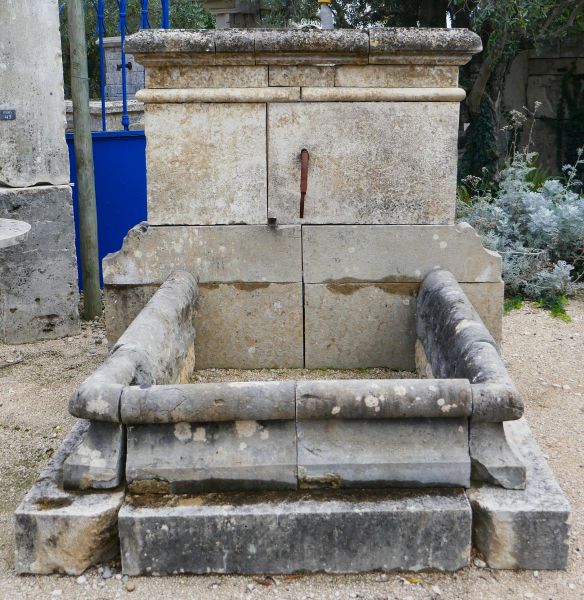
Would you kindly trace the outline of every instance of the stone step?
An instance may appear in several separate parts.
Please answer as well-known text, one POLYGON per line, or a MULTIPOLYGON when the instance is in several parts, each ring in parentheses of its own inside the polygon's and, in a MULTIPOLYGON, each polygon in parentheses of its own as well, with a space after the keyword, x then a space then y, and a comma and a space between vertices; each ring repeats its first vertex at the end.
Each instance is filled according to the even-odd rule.
POLYGON ((332 491, 324 493, 277 492, 255 494, 212 494, 197 496, 173 496, 165 503, 149 504, 140 497, 128 497, 119 514, 119 529, 123 572, 128 575, 167 575, 183 573, 234 573, 247 574, 313 572, 345 573, 349 572, 434 569, 452 572, 469 564, 471 542, 471 510, 464 491, 448 490, 353 492, 343 494, 332 491))

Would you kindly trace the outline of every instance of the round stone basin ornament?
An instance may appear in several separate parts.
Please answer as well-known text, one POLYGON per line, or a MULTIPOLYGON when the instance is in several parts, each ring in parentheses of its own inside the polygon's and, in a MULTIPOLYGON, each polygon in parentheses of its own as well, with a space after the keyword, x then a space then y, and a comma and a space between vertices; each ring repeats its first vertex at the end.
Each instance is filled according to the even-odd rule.
POLYGON ((0 248, 5 248, 16 245, 26 240, 26 239, 31 228, 30 224, 23 221, 8 219, 0 219, 0 248))

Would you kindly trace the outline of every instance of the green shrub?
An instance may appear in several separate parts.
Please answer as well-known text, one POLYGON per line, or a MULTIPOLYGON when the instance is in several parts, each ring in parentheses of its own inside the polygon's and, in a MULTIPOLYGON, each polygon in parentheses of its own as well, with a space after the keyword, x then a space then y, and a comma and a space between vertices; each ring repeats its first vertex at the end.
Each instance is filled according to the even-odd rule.
POLYGON ((485 246, 500 253, 503 261, 503 276, 508 297, 530 298, 537 300, 557 314, 565 314, 565 298, 574 294, 584 273, 584 199, 581 182, 576 179, 577 170, 584 162, 584 149, 580 149, 574 166, 564 166, 564 177, 542 179, 535 164, 536 154, 525 151, 514 152, 495 176, 496 185, 488 185, 478 177, 463 181, 464 192, 459 203, 459 216, 476 228, 483 238, 485 246))

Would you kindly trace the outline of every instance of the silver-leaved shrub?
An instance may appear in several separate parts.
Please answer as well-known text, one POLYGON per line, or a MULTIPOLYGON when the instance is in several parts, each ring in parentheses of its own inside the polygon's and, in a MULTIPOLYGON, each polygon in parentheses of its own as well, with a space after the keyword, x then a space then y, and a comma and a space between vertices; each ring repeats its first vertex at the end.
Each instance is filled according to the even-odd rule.
POLYGON ((536 154, 525 151, 516 153, 506 160, 504 167, 498 175, 498 186, 492 191, 482 182, 476 180, 465 183, 477 191, 459 205, 459 216, 476 228, 482 236, 485 246, 500 253, 503 261, 503 274, 507 295, 517 295, 540 300, 549 303, 574 293, 584 272, 584 197, 582 193, 582 183, 576 179, 577 168, 584 163, 583 151, 579 150, 576 166, 564 166, 565 177, 561 179, 551 178, 541 182, 534 175, 536 154))

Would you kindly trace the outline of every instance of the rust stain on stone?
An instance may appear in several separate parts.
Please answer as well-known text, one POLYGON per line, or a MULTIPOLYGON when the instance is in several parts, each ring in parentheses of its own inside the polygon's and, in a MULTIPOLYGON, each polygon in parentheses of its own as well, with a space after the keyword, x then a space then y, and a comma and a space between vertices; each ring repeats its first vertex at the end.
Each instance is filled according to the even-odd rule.
POLYGON ((157 480, 141 480, 132 482, 128 486, 129 493, 139 495, 143 494, 150 495, 155 494, 166 495, 170 494, 171 490, 169 483, 165 481, 157 480))
POLYGON ((419 288, 419 284, 415 282, 399 283, 342 283, 336 282, 326 284, 327 290, 334 294, 346 295, 349 296, 360 290, 374 287, 390 295, 411 296, 415 296, 419 288))
POLYGON ((241 291, 254 291, 260 289, 264 289, 270 286, 270 283, 250 282, 239 282, 232 285, 236 288, 241 291))

